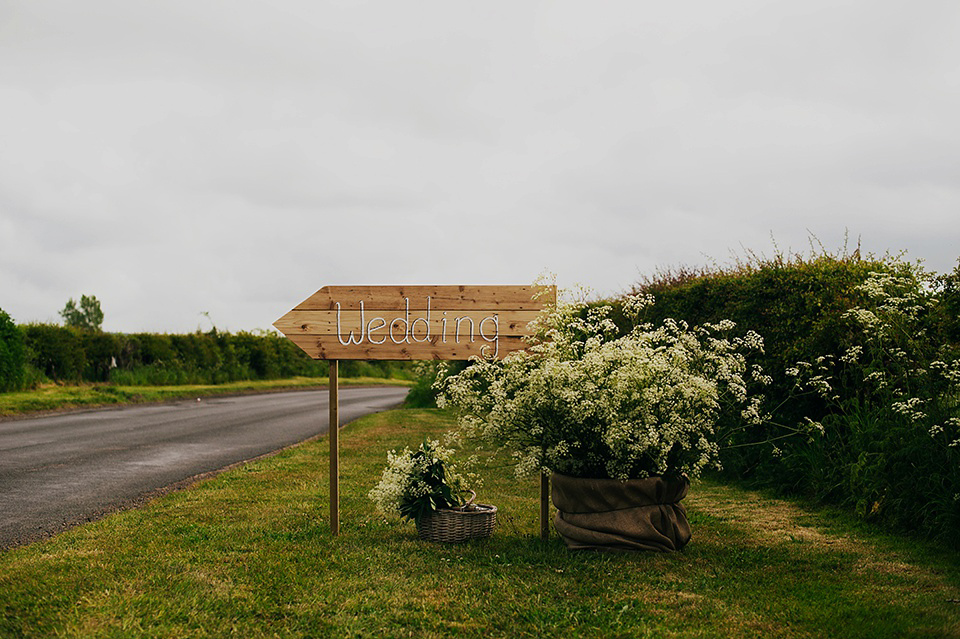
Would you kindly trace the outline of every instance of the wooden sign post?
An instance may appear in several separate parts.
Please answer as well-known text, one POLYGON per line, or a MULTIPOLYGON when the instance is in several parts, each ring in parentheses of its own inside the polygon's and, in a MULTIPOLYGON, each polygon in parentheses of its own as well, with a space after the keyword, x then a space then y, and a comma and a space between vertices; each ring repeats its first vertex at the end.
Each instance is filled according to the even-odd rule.
MULTIPOLYGON (((529 325, 544 307, 556 301, 556 287, 514 286, 331 286, 321 288, 275 322, 274 326, 313 358, 330 360, 330 514, 332 535, 339 534, 338 361, 342 359, 382 360, 465 360, 473 356, 494 359, 527 347, 523 337, 530 335, 529 325)), ((541 536, 548 536, 549 485, 545 475, 541 478, 541 536)))
POLYGON ((329 459, 330 509, 331 531, 333 536, 339 535, 339 390, 338 386, 339 372, 339 360, 330 360, 329 365, 328 388, 329 420, 329 444, 330 450, 329 459))

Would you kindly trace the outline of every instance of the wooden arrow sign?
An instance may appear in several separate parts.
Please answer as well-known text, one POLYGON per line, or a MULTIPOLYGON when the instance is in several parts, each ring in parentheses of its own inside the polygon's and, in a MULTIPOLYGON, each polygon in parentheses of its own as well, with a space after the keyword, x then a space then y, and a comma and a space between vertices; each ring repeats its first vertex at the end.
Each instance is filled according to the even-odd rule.
POLYGON ((522 337, 531 334, 528 326, 545 306, 556 302, 556 287, 514 286, 328 286, 320 289, 274 323, 275 327, 315 359, 339 360, 355 359, 378 360, 463 360, 475 355, 494 359, 527 346, 522 337))
MULTIPOLYGON (((526 347, 523 337, 532 334, 528 326, 545 306, 556 303, 556 288, 527 286, 328 286, 320 289, 274 323, 276 328, 313 358, 330 360, 329 392, 330 456, 330 525, 333 536, 339 534, 339 424, 338 361, 342 359, 393 360, 463 360, 475 355, 493 359, 526 347)), ((547 483, 541 480, 541 530, 546 531, 547 483)))

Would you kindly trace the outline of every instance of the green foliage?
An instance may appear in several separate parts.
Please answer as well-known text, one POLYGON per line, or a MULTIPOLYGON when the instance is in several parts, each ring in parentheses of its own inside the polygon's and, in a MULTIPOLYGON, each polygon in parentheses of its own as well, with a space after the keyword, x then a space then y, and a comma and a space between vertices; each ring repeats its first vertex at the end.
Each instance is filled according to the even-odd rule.
POLYGON ((960 259, 952 273, 939 276, 936 282, 939 292, 939 304, 937 310, 937 321, 943 328, 946 338, 953 344, 960 343, 960 259))
POLYGON ((399 507, 399 514, 403 517, 414 520, 419 523, 426 514, 445 508, 457 507, 461 501, 454 496, 453 488, 447 483, 446 470, 444 464, 441 460, 430 457, 429 450, 420 449, 412 454, 414 464, 423 464, 423 471, 420 478, 429 489, 425 494, 415 495, 406 494, 399 507))
POLYGON ((82 380, 86 364, 86 357, 80 332, 76 330, 51 324, 28 324, 23 327, 24 335, 29 355, 29 363, 49 379, 59 382, 77 382, 82 380))
POLYGON ((7 313, 0 309, 0 392, 18 390, 23 386, 25 375, 26 352, 23 334, 7 313))
MULTIPOLYGON (((781 426, 801 423, 806 415, 817 421, 828 409, 817 395, 795 397, 793 393, 794 381, 783 373, 798 361, 837 351, 848 328, 842 316, 859 298, 856 287, 864 282, 871 271, 890 270, 889 261, 861 257, 855 254, 839 256, 821 254, 810 258, 778 256, 772 259, 758 259, 723 270, 681 271, 679 275, 662 273, 638 286, 634 292, 654 295, 657 301, 644 316, 643 320, 656 322, 671 317, 697 324, 728 318, 736 323, 740 335, 752 329, 764 338, 764 352, 751 356, 750 363, 761 367, 772 379, 766 394, 769 401, 765 409, 774 416, 769 427, 739 432, 731 441, 721 457, 723 465, 731 474, 802 488, 807 480, 804 473, 785 475, 786 469, 769 465, 770 447, 750 446, 780 436, 781 426)), ((725 426, 736 432, 736 423, 725 426)))
POLYGON ((813 442, 799 455, 786 456, 807 475, 816 467, 820 491, 855 509, 858 514, 902 528, 923 531, 960 546, 960 421, 960 350, 945 337, 946 328, 940 321, 938 299, 929 276, 918 269, 908 273, 874 273, 858 289, 866 299, 842 316, 852 328, 838 355, 824 354, 811 362, 803 361, 786 372, 797 379, 797 390, 819 396, 828 408, 823 420, 824 442, 813 442))
POLYGON ((757 260, 725 270, 664 273, 637 286, 637 292, 654 294, 658 302, 647 311, 646 320, 673 317, 697 324, 729 316, 743 333, 751 329, 763 335, 765 351, 751 359, 772 377, 763 411, 769 415, 765 429, 740 429, 729 423, 732 434, 720 454, 726 474, 847 507, 864 517, 960 545, 960 408, 959 336, 960 269, 935 279, 918 267, 893 259, 862 258, 859 253, 757 260), (780 439, 782 426, 794 426, 807 435, 780 439))
POLYGON ((82 295, 79 305, 71 298, 68 301, 64 308, 60 313, 68 327, 78 328, 83 330, 100 331, 104 316, 100 306, 100 303, 95 296, 82 295))
MULTIPOLYGON (((134 334, 105 333, 49 324, 31 324, 20 328, 26 346, 21 364, 19 386, 34 386, 45 378, 57 382, 109 382, 122 385, 151 385, 220 384, 237 381, 282 379, 296 377, 325 377, 328 373, 328 363, 313 360, 283 336, 270 332, 241 332, 233 334, 213 330, 207 333, 175 334, 138 333, 134 334)), ((355 361, 342 363, 340 375, 344 377, 409 378, 413 372, 411 363, 355 361)))
POLYGON ((419 524, 424 516, 439 509, 457 508, 463 504, 461 494, 465 492, 464 479, 452 461, 453 451, 441 446, 438 441, 424 440, 416 450, 405 448, 399 452, 392 450, 387 453, 387 464, 377 485, 368 495, 382 512, 397 511, 402 517, 414 520, 419 524))
POLYGON ((110 371, 110 380, 116 383, 150 385, 181 384, 213 384, 244 380, 263 380, 297 376, 320 377, 326 375, 326 366, 312 360, 282 337, 269 333, 256 334, 247 332, 232 334, 214 331, 175 335, 142 333, 124 336, 124 344, 117 359, 118 367, 110 371))
POLYGON ((437 408, 438 381, 457 374, 467 368, 468 361, 453 361, 445 362, 423 361, 413 363, 414 379, 414 384, 411 388, 403 405, 409 408, 437 408))
POLYGON ((85 361, 84 380, 101 382, 108 380, 111 369, 117 366, 118 359, 121 355, 124 336, 108 333, 84 331, 80 336, 85 361))
MULTIPOLYGON (((342 360, 339 364, 340 375, 347 377, 365 377, 411 379, 417 375, 414 371, 415 363, 378 360, 369 361, 365 360, 342 360)), ((288 340, 282 339, 283 343, 288 347, 298 348, 288 340)))

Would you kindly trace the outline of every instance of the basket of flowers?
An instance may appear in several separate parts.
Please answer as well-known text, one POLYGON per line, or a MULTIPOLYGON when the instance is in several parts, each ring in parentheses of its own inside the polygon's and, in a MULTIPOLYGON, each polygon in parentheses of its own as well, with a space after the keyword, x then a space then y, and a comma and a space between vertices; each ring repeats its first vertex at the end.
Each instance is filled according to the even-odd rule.
POLYGON ((459 543, 470 539, 489 537, 493 531, 496 523, 497 507, 490 505, 472 503, 477 495, 473 491, 469 491, 473 496, 462 506, 451 508, 441 508, 425 513, 416 524, 420 539, 436 542, 459 543))
POLYGON ((464 487, 466 479, 451 460, 452 450, 443 447, 436 441, 425 441, 416 450, 388 451, 387 463, 379 483, 368 495, 382 512, 397 512, 404 518, 414 520, 420 539, 434 542, 457 543, 471 539, 489 537, 495 528, 497 510, 496 506, 474 503, 477 493, 464 487))

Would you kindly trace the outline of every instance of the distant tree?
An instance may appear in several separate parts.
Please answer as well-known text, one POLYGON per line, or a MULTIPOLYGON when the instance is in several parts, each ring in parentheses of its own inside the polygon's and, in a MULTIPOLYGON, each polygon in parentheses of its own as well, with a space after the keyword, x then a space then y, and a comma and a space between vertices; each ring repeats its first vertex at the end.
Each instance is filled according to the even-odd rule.
POLYGON ((67 326, 93 331, 100 331, 104 316, 100 306, 100 303, 95 296, 89 296, 83 295, 80 300, 79 307, 71 297, 68 301, 65 307, 60 312, 67 326))
POLYGON ((24 336, 7 313, 0 309, 0 392, 4 391, 19 390, 22 384, 24 374, 25 356, 24 336))

